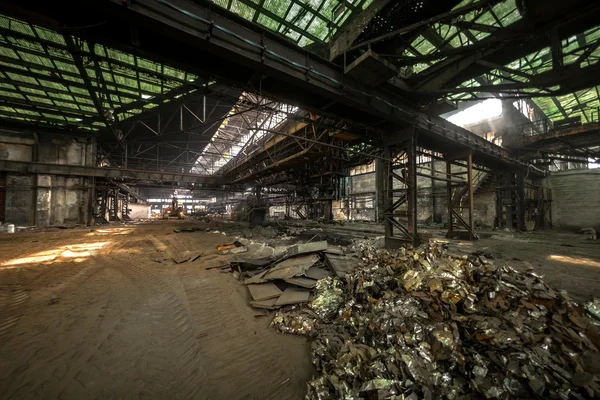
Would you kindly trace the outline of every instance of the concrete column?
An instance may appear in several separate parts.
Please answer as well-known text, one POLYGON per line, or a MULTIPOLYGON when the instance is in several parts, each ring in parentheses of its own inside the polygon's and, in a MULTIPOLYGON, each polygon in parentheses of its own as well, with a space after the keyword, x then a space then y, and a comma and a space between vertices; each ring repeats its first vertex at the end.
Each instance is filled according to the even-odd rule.
POLYGON ((333 220, 332 203, 334 201, 330 200, 326 200, 324 203, 324 220, 327 221, 331 221, 333 220))
POLYGON ((113 214, 115 218, 115 222, 119 217, 119 202, 118 198, 119 190, 117 189, 115 189, 113 193, 113 214))
POLYGON ((42 227, 50 225, 52 214, 52 208, 51 204, 52 200, 52 176, 48 175, 37 175, 37 185, 36 202, 35 225, 42 227))

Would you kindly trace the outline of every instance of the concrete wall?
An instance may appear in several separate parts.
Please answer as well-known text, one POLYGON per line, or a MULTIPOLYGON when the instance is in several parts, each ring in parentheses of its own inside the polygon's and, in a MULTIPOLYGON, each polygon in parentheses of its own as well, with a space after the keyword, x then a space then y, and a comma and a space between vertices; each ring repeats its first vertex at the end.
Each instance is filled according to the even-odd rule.
POLYGON ((552 173, 549 177, 545 179, 545 186, 548 186, 552 191, 552 212, 553 228, 580 230, 581 228, 592 227, 600 232, 600 170, 589 170, 575 170, 552 173))
POLYGON ((30 175, 20 175, 8 173, 7 180, 5 214, 6 222, 10 222, 19 225, 31 226, 34 222, 34 216, 32 212, 34 209, 34 193, 35 188, 34 181, 34 176, 30 175))
MULTIPOLYGON (((5 222, 26 226, 35 225, 39 227, 66 224, 87 224, 91 184, 91 179, 47 174, 23 174, 7 172, 6 187, 5 222)), ((84 137, 77 137, 40 133, 30 133, 7 131, 0 131, 0 160, 7 160, 72 165, 95 165, 95 141, 84 137)))
POLYGON ((358 169, 359 173, 350 177, 350 193, 352 201, 348 219, 355 221, 374 221, 376 212, 375 211, 376 204, 375 200, 376 182, 376 172, 362 172, 362 170, 373 170, 368 166, 362 166, 364 169, 358 169))
POLYGON ((145 219, 150 218, 151 209, 150 205, 143 204, 129 203, 128 208, 132 211, 129 213, 129 217, 133 219, 145 219))

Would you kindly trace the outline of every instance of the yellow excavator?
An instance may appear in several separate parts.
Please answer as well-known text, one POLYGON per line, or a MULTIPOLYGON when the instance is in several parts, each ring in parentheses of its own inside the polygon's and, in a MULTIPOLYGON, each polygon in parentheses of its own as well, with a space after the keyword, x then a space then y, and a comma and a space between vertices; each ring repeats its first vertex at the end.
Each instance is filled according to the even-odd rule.
POLYGON ((170 219, 172 218, 183 219, 184 215, 184 211, 183 204, 178 204, 176 196, 172 198, 171 206, 164 209, 163 214, 163 219, 170 219))

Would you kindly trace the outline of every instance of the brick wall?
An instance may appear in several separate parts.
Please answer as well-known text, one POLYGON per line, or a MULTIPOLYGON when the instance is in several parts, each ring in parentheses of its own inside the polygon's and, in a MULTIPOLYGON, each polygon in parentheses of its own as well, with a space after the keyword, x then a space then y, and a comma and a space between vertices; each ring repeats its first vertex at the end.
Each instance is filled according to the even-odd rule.
POLYGON ((552 191, 553 202, 552 203, 553 228, 574 229, 578 230, 582 228, 592 227, 600 232, 600 170, 573 170, 553 173, 546 179, 545 185, 549 187, 552 191))

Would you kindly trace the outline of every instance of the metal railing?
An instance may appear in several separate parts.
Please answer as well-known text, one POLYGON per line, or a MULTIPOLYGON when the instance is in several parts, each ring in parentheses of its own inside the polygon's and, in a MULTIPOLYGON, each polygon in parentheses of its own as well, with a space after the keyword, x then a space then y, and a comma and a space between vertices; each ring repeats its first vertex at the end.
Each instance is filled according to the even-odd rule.
MULTIPOLYGON (((545 134, 553 130, 569 126, 571 124, 561 124, 561 122, 565 122, 565 120, 561 121, 553 121, 547 118, 544 118, 515 126, 504 131, 503 135, 507 134, 512 135, 525 136, 525 137, 545 134)), ((598 123, 600 120, 600 109, 594 109, 585 117, 579 116, 580 120, 575 121, 575 118, 572 122, 577 124, 584 123, 598 123)))

